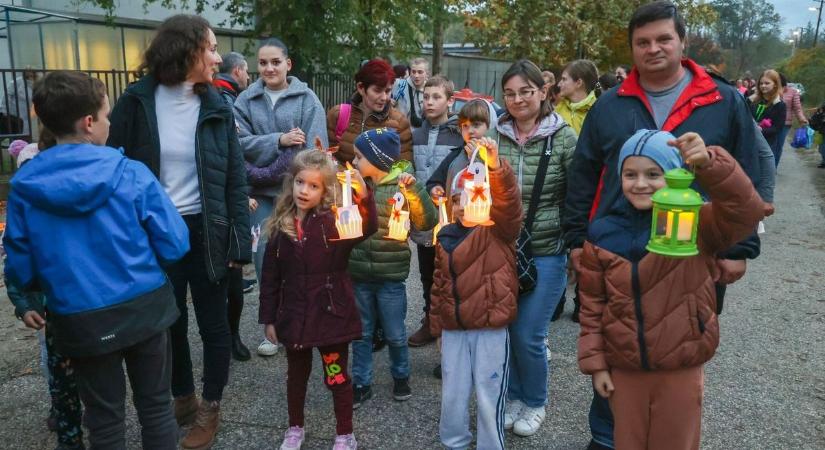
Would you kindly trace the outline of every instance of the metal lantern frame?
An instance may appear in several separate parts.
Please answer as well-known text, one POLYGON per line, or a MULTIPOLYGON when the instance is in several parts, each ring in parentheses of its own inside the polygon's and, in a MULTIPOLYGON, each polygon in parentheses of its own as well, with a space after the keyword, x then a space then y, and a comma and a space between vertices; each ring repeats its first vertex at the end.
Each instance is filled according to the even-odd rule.
POLYGON ((676 258, 681 258, 693 256, 699 253, 697 244, 699 215, 700 210, 704 202, 700 194, 690 187, 695 177, 689 170, 678 168, 667 171, 664 175, 667 187, 658 190, 652 195, 653 208, 650 240, 646 247, 648 251, 665 256, 676 258))

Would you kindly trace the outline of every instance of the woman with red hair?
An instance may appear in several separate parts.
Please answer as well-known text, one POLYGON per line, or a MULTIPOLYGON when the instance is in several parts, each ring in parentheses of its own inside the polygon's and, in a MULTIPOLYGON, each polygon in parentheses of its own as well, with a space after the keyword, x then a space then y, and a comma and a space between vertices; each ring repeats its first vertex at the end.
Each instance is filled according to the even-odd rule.
POLYGON ((327 124, 330 146, 340 146, 336 155, 340 162, 352 161, 354 157, 353 144, 356 137, 364 131, 383 127, 392 128, 398 132, 401 142, 401 150, 400 159, 412 161, 412 136, 409 122, 405 115, 391 106, 391 93, 395 77, 394 69, 385 60, 373 59, 364 64, 355 75, 356 91, 349 102, 331 108, 327 114, 327 124))

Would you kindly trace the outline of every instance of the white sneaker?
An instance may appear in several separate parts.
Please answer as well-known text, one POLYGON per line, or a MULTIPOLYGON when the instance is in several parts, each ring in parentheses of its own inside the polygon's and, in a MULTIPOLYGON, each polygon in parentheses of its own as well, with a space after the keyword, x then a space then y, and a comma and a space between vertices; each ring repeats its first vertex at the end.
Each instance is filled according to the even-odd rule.
POLYGON ((289 427, 285 434, 283 442, 280 447, 280 450, 300 450, 304 439, 304 431, 303 427, 293 426, 289 427))
POLYGON ((264 339, 259 345, 257 350, 258 355, 263 356, 272 356, 276 354, 278 350, 277 344, 274 344, 266 339, 264 339))
POLYGON ((518 400, 507 400, 505 407, 504 422, 504 426, 505 430, 509 430, 513 428, 514 424, 520 417, 523 411, 527 407, 524 403, 518 400))
POLYGON ((531 408, 525 406, 520 418, 513 424, 513 432, 520 436, 530 436, 536 433, 539 429, 545 417, 545 410, 544 406, 537 408, 531 408))
POLYGON ((332 450, 357 450, 358 446, 353 434, 349 434, 347 435, 340 435, 336 436, 335 442, 332 450))

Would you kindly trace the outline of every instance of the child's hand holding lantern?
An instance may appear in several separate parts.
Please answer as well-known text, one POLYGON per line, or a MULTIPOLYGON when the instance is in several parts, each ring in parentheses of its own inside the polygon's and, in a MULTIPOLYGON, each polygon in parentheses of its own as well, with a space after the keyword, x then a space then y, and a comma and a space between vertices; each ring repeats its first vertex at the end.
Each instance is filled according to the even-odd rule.
POLYGON ((488 137, 482 137, 477 144, 480 147, 484 147, 485 151, 483 149, 479 151, 479 155, 485 162, 490 169, 499 169, 500 163, 496 141, 488 137))
POLYGON ((710 161, 710 155, 701 136, 694 132, 687 132, 676 139, 668 141, 668 145, 672 146, 679 150, 682 158, 685 163, 700 168, 710 161))
MULTIPOLYGON (((354 169, 349 166, 348 168, 351 172, 351 186, 355 194, 358 199, 362 199, 366 197, 367 193, 366 184, 362 176, 358 170, 354 169)), ((338 182, 343 185, 346 181, 346 175, 345 171, 341 171, 336 174, 338 182)))
POLYGON ((411 174, 405 172, 398 175, 397 181, 398 180, 399 187, 405 188, 415 183, 416 181, 415 177, 411 174))

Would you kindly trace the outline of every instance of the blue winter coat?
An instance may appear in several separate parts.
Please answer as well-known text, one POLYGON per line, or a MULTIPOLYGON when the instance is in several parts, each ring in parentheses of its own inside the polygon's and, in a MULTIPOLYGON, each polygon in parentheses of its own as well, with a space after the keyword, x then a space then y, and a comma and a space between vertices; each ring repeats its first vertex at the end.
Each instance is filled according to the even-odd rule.
POLYGON ((161 264, 172 262, 184 256, 189 249, 187 227, 160 184, 144 164, 126 158, 117 149, 86 144, 62 144, 44 152, 20 169, 11 182, 4 245, 7 252, 6 276, 25 289, 38 285, 49 299, 50 325, 54 331, 59 352, 68 356, 86 356, 111 352, 135 344, 169 327, 179 315, 172 292, 161 264))

